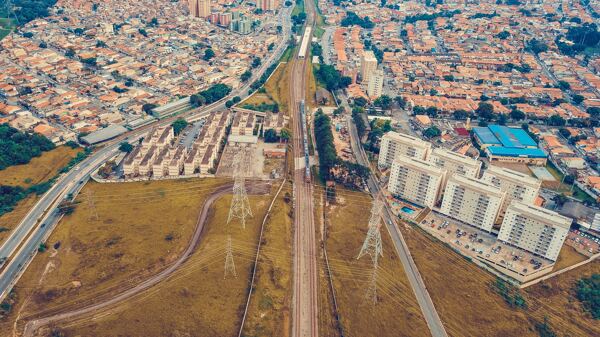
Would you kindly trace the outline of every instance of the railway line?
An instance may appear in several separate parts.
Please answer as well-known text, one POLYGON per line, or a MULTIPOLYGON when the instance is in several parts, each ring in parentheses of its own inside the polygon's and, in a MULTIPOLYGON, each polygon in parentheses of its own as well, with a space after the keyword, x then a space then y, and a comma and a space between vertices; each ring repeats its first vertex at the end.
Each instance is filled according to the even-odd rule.
POLYGON ((290 108, 293 124, 293 154, 295 166, 293 173, 294 191, 294 245, 293 252, 294 270, 292 337, 317 337, 319 332, 318 321, 318 305, 317 296, 318 290, 317 247, 316 242, 314 210, 308 143, 307 113, 305 104, 307 68, 309 64, 306 59, 310 56, 310 44, 315 21, 315 5, 312 1, 308 1, 304 3, 307 16, 306 26, 300 47, 293 64, 290 83, 290 108))

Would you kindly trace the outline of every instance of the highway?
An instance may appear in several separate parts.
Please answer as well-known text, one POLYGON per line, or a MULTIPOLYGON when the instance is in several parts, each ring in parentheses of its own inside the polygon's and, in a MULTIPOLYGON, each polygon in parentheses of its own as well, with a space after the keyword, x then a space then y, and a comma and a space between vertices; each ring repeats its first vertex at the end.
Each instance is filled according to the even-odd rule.
MULTIPOLYGON (((397 223, 396 218, 391 211, 387 202, 384 202, 385 207, 382 215, 387 228, 392 240, 397 253, 400 258, 404 269, 432 336, 437 337, 446 337, 447 335, 443 324, 430 297, 426 287, 416 266, 400 230, 397 223)), ((367 155, 360 143, 359 137, 351 116, 347 115, 347 121, 349 126, 352 149, 359 164, 370 167, 367 155)), ((381 188, 375 175, 371 172, 367 182, 370 191, 374 198, 381 194, 381 188)))
MULTIPOLYGON (((214 103, 191 110, 183 114, 170 117, 127 133, 107 143, 102 147, 68 172, 60 176, 55 183, 29 211, 0 247, 0 259, 6 258, 7 262, 0 268, 0 301, 7 295, 22 274, 37 251, 38 246, 49 236, 56 223, 60 220, 60 216, 57 212, 58 203, 71 193, 75 196, 87 181, 92 173, 104 162, 118 153, 119 142, 125 141, 134 142, 141 137, 152 127, 168 125, 178 118, 184 117, 196 120, 225 108, 225 102, 235 96, 239 96, 243 99, 248 96, 248 90, 251 84, 261 76, 271 64, 279 59, 287 47, 287 39, 282 38, 272 54, 243 86, 231 92, 230 95, 214 103)), ((290 36, 290 20, 284 20, 282 37, 290 36)), ((287 17, 291 14, 291 8, 285 8, 281 15, 287 17)))
MULTIPOLYGON (((313 197, 313 188, 311 182, 306 180, 305 171, 305 155, 302 112, 300 108, 300 102, 305 100, 306 94, 307 61, 311 51, 307 50, 305 58, 296 57, 293 64, 290 82, 290 110, 293 126, 293 154, 295 166, 293 175, 294 189, 294 231, 293 264, 294 271, 293 280, 293 300, 292 337, 318 337, 318 311, 317 290, 318 274, 316 257, 317 253, 313 197)), ((306 29, 311 30, 314 24, 315 10, 313 1, 305 1, 305 9, 307 16, 306 29)), ((311 47, 309 43, 307 49, 311 47)))

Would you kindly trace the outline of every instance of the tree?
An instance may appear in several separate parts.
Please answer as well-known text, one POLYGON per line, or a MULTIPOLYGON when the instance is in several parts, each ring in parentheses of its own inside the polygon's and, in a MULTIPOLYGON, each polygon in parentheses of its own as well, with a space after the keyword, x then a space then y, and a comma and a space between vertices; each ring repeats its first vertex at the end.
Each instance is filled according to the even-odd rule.
POLYGON ((242 82, 246 82, 247 80, 251 78, 252 74, 250 70, 246 70, 245 72, 241 74, 240 79, 242 82))
POLYGON ((205 49, 203 58, 205 61, 209 61, 211 59, 215 56, 215 52, 210 48, 206 48, 208 49, 205 49))
POLYGON ((383 95, 375 99, 375 100, 373 104, 376 106, 380 107, 384 110, 388 110, 391 109, 392 104, 392 100, 389 96, 385 95, 383 95))
POLYGON ((566 123, 565 119, 559 115, 556 114, 551 116, 550 117, 548 120, 548 124, 552 126, 564 126, 566 123))
POLYGON ((497 123, 500 125, 506 125, 507 119, 508 119, 506 115, 504 114, 499 114, 498 116, 497 123))
POLYGON ((596 273, 586 278, 582 278, 577 281, 576 292, 578 300, 582 302, 584 309, 590 313, 595 320, 600 319, 600 274, 596 273))
POLYGON ((441 135, 441 131, 435 126, 433 126, 428 128, 423 132, 423 136, 430 139, 441 135))
POLYGON ((399 108, 404 109, 406 106, 407 100, 404 98, 400 96, 397 96, 393 98, 396 104, 397 104, 399 108))
POLYGON ((556 204, 558 207, 562 207, 569 199, 563 194, 556 194, 552 199, 556 204))
POLYGON ((519 121, 525 119, 526 115, 521 111, 517 109, 513 109, 510 113, 510 118, 512 118, 514 120, 519 121))
POLYGON ((133 149, 133 146, 127 142, 121 142, 119 145, 119 150, 126 153, 130 153, 133 149))
POLYGON ((558 86, 561 90, 566 91, 570 90, 570 84, 568 82, 561 80, 562 81, 558 81, 558 86))
POLYGON ((142 110, 147 114, 152 114, 152 110, 158 106, 158 105, 151 103, 147 103, 142 106, 142 110))
POLYGON ((532 53, 537 54, 548 51, 548 47, 545 43, 534 38, 527 43, 527 47, 532 53))
POLYGON ((347 27, 355 25, 357 25, 363 28, 368 29, 374 28, 375 24, 370 20, 368 16, 363 17, 365 18, 361 18, 355 13, 350 11, 346 11, 346 16, 342 19, 340 23, 343 27, 347 27))
POLYGON ((584 100, 585 99, 584 96, 577 94, 572 96, 574 105, 578 105, 581 104, 584 100))
POLYGON ((503 31, 499 33, 495 36, 498 37, 500 39, 504 40, 511 36, 510 32, 506 31, 503 31))
POLYGON ((484 102, 480 102, 475 112, 476 112, 479 117, 480 118, 484 120, 489 121, 493 119, 494 117, 494 108, 492 104, 484 102))
POLYGON ((272 129, 267 129, 264 133, 264 141, 267 143, 273 143, 278 141, 278 138, 276 130, 272 129))
POLYGON ((280 132, 280 139, 286 142, 291 138, 291 135, 289 130, 285 128, 283 128, 280 132))
POLYGON ((259 67, 261 63, 261 59, 258 57, 254 57, 252 61, 251 67, 254 68, 255 68, 259 67))
POLYGON ((566 175, 563 180, 564 183, 570 185, 572 185, 575 181, 575 176, 571 175, 566 175))
POLYGON ((563 137, 567 139, 571 137, 571 134, 569 130, 565 128, 561 128, 560 127, 559 132, 563 137))
POLYGON ((227 108, 231 108, 234 104, 233 101, 229 100, 227 101, 226 101, 225 105, 227 108))
POLYGON ((232 98, 232 102, 235 104, 239 103, 241 101, 241 97, 237 96, 235 96, 232 98))
POLYGON ((462 109, 460 109, 453 112, 453 117, 458 120, 465 120, 469 117, 469 113, 466 111, 462 109))
POLYGON ((180 134, 182 130, 183 130, 188 126, 188 122, 184 119, 183 118, 179 118, 170 125, 173 127, 173 131, 176 136, 180 134))

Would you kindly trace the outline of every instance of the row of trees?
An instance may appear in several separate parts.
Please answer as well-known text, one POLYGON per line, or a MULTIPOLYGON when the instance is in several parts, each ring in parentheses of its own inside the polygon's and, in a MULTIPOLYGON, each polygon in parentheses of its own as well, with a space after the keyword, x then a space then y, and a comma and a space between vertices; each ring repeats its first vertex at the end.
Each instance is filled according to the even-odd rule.
POLYGON ((18 130, 5 123, 5 124, 0 125, 0 170, 10 166, 29 163, 32 158, 40 156, 43 152, 51 150, 55 148, 55 145, 48 139, 42 135, 35 133, 29 133, 21 132, 18 130))
POLYGON ((191 95, 190 99, 192 106, 197 107, 207 104, 213 103, 227 96, 231 92, 232 88, 225 84, 220 83, 214 85, 207 89, 199 92, 198 94, 191 95))

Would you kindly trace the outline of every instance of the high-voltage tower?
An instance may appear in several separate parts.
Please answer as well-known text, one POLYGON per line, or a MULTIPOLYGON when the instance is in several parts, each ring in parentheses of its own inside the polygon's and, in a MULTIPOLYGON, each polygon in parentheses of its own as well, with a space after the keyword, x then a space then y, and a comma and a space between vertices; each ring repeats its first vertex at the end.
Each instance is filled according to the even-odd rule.
POLYGON ((378 258, 380 255, 383 256, 382 251, 382 243, 380 229, 380 224, 381 212, 383 208, 383 202, 379 199, 374 200, 371 210, 371 213, 369 221, 368 233, 357 258, 358 260, 366 254, 370 255, 374 265, 376 266, 378 262, 378 258))
POLYGON ((237 277, 237 275, 233 258, 233 254, 232 243, 231 235, 229 235, 227 240, 226 249, 225 270, 224 274, 224 278, 225 278, 229 275, 234 275, 232 276, 237 277))
POLYGON ((383 202, 378 197, 372 205, 367 236, 358 255, 357 259, 359 259, 365 255, 370 255, 372 262, 372 273, 370 277, 369 284, 365 295, 366 299, 374 304, 377 304, 377 283, 378 261, 379 256, 383 256, 382 249, 382 243, 380 229, 381 214, 383 207, 383 202))
POLYGON ((233 192, 233 196, 227 222, 229 224, 233 218, 239 218, 243 228, 245 228, 245 222, 247 217, 251 217, 252 213, 249 202, 245 185, 245 168, 249 165, 246 161, 243 151, 239 151, 234 155, 233 169, 234 181, 233 192))

